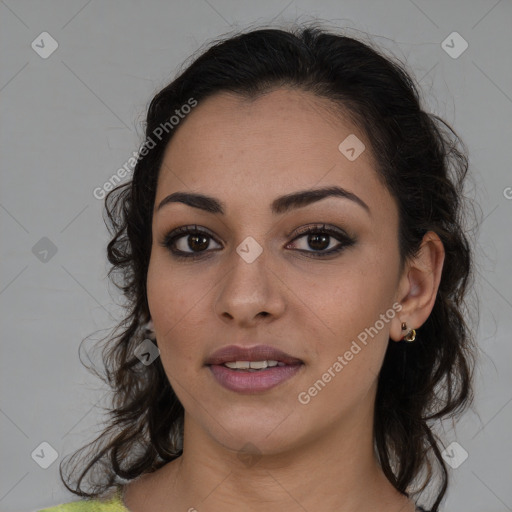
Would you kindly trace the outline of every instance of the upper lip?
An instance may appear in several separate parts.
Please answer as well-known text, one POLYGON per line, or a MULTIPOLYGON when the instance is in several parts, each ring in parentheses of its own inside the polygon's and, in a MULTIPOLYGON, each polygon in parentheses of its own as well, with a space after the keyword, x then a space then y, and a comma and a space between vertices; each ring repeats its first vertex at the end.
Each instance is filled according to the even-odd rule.
POLYGON ((227 362, 242 361, 254 361, 273 360, 287 364, 297 364, 303 362, 299 359, 294 357, 274 347, 267 345, 258 345, 251 347, 243 347, 235 345, 231 345, 220 348, 207 358, 205 365, 219 365, 227 362))

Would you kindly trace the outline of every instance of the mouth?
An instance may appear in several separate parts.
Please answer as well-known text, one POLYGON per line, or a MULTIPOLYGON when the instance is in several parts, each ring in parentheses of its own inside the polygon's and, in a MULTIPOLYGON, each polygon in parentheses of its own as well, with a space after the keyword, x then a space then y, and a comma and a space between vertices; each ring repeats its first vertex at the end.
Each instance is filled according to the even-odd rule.
POLYGON ((304 365, 303 361, 273 347, 266 345, 261 345, 249 348, 232 345, 221 349, 216 352, 205 361, 205 366, 208 366, 216 381, 225 388, 240 393, 256 393, 268 390, 291 378, 299 372, 304 365))
POLYGON ((267 345, 258 345, 251 347, 244 347, 235 345, 231 345, 219 349, 206 359, 205 365, 228 365, 228 368, 245 370, 250 369, 260 370, 270 367, 289 365, 302 364, 303 361, 288 354, 274 347, 267 345))
POLYGON ((236 361, 226 362, 222 365, 233 370, 240 371, 257 372, 278 366, 281 367, 287 365, 283 362, 275 360, 263 360, 261 361, 236 361))

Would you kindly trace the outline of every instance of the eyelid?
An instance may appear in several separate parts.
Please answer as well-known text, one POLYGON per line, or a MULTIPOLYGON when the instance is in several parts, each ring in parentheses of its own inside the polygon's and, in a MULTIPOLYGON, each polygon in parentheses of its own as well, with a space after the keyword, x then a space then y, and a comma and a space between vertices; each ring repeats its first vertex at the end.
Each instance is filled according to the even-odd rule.
POLYGON ((177 228, 173 229, 166 233, 161 241, 161 245, 165 247, 171 242, 191 234, 196 233, 200 233, 206 235, 214 240, 219 243, 216 236, 212 232, 207 229, 197 225, 198 224, 190 225, 181 226, 177 228))
POLYGON ((286 236, 289 237, 297 237, 314 232, 330 232, 339 236, 344 237, 348 239, 354 239, 355 237, 350 235, 344 230, 333 225, 325 223, 312 223, 300 227, 294 230, 286 236))
POLYGON ((335 226, 324 223, 322 224, 313 224, 302 226, 290 234, 294 238, 286 245, 288 246, 297 240, 311 234, 328 234, 326 235, 337 240, 338 244, 336 248, 332 248, 327 251, 314 251, 298 249, 295 251, 297 252, 310 255, 307 257, 321 258, 323 257, 334 256, 356 243, 358 239, 354 236, 350 235, 344 230, 335 226))

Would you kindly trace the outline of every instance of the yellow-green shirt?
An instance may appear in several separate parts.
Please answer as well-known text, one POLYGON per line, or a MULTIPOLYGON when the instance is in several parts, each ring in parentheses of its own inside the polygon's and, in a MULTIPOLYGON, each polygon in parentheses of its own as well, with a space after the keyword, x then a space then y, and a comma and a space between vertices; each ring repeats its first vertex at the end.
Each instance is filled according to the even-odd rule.
POLYGON ((115 493, 108 498, 91 500, 83 500, 66 503, 40 510, 39 512, 130 512, 124 505, 122 501, 122 486, 117 486, 115 493))
MULTIPOLYGON (((37 512, 130 512, 124 505, 122 499, 122 486, 118 484, 116 491, 108 498, 93 500, 84 500, 71 502, 40 510, 37 512)), ((418 505, 415 512, 430 512, 419 506, 418 505)))

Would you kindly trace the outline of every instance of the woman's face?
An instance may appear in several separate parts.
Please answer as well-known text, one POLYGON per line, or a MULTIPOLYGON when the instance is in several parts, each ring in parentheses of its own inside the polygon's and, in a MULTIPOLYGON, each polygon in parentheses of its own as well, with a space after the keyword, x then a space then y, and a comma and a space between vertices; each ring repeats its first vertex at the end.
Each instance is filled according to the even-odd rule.
MULTIPOLYGON (((330 112, 328 102, 302 90, 279 89, 251 101, 225 92, 199 103, 179 126, 166 150, 158 182, 153 220, 153 243, 147 279, 148 301, 163 365, 170 382, 186 411, 186 426, 235 451, 249 442, 264 454, 292 449, 329 432, 345 432, 355 426, 371 428, 377 378, 389 340, 390 325, 399 323, 399 282, 398 215, 395 202, 377 176, 369 144, 356 126, 330 112), (251 371, 229 368, 218 359, 216 365, 207 364, 216 350, 235 345, 242 349, 264 344, 292 356, 286 365, 251 371), (157 208, 166 197, 176 193, 208 195, 221 205, 221 211, 195 199, 195 206, 176 200, 157 208), (286 202, 282 198, 296 193, 333 187, 345 190, 346 194, 286 202), (166 235, 188 225, 193 234, 174 233, 178 238, 164 247, 166 235), (306 227, 319 228, 316 234, 303 233, 306 227)), ((251 355, 225 355, 224 359, 277 361, 280 357, 264 349, 251 355)))

